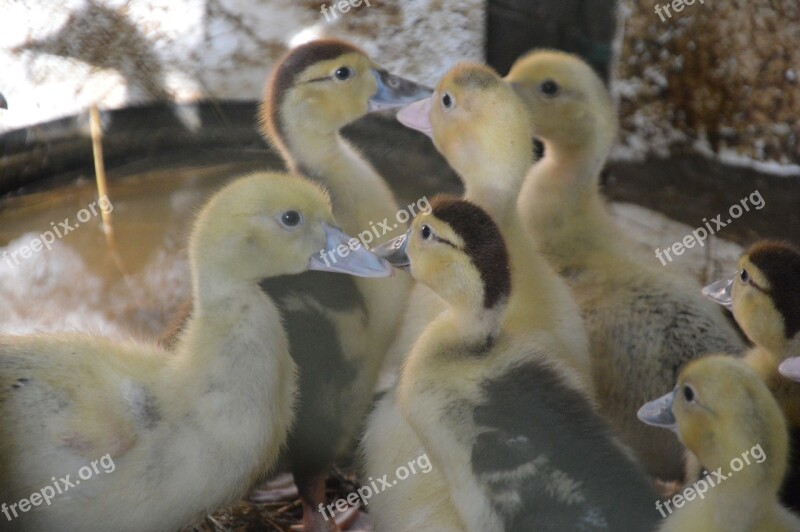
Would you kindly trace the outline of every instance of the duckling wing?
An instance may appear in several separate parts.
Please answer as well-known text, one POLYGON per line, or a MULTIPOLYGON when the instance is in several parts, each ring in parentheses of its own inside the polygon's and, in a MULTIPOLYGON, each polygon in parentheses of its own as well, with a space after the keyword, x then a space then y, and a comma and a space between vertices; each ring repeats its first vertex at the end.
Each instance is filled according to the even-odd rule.
POLYGON ((643 474, 616 443, 605 423, 581 394, 567 386, 557 372, 541 363, 519 365, 483 384, 485 401, 474 409, 474 420, 480 431, 472 447, 472 469, 508 530, 558 531, 563 530, 607 530, 624 531, 653 530, 658 516, 653 507, 657 497, 648 485, 643 474))
POLYGON ((79 335, 38 335, 30 337, 6 338, 0 340, 0 413, 4 421, 0 430, 3 434, 3 452, 28 456, 42 455, 69 462, 74 461, 77 468, 86 465, 86 459, 97 459, 106 455, 113 457, 121 456, 135 444, 138 431, 152 421, 154 410, 153 397, 137 382, 136 373, 145 373, 148 363, 135 356, 134 350, 116 345, 107 340, 79 335), (38 452, 22 452, 23 447, 33 445, 38 452))

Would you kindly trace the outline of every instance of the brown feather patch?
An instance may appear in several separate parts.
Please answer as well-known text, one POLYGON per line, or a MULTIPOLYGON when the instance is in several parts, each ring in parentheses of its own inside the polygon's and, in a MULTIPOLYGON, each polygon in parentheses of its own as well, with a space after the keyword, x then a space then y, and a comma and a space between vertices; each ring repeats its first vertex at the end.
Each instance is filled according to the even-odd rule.
POLYGON ((464 251, 480 273, 484 286, 484 307, 491 308, 509 297, 511 286, 509 259, 503 238, 498 227, 489 215, 481 208, 467 201, 439 195, 431 202, 432 214, 450 226, 464 242, 466 247, 464 251))
POLYGON ((787 243, 774 241, 764 241, 755 244, 747 251, 747 255, 752 263, 763 272, 770 284, 769 296, 784 319, 785 334, 787 339, 791 339, 800 329, 800 250, 792 245, 787 243))

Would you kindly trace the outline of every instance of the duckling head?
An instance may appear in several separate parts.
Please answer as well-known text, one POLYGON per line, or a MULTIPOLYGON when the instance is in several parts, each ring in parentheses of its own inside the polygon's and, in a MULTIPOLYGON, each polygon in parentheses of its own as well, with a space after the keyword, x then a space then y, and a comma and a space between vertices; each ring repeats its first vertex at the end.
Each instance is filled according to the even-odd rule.
POLYGON ((334 271, 367 277, 385 277, 391 275, 391 266, 360 246, 348 246, 357 242, 337 228, 326 192, 317 185, 299 177, 281 173, 257 173, 235 181, 216 194, 201 211, 194 228, 189 247, 190 262, 201 286, 213 292, 213 286, 223 286, 225 280, 253 285, 265 278, 280 275, 296 274, 308 270, 334 271))
POLYGON ((339 129, 365 115, 368 111, 403 105, 427 96, 431 93, 430 89, 391 74, 373 62, 366 53, 353 45, 339 40, 328 39, 312 41, 292 49, 277 63, 266 85, 265 94, 260 111, 261 130, 269 140, 281 148, 287 141, 287 128, 291 125, 303 125, 319 134, 335 134, 339 129))
POLYGON ((788 434, 785 419, 776 401, 757 373, 740 360, 726 355, 711 355, 691 362, 680 373, 677 385, 673 391, 643 406, 637 415, 645 423, 674 430, 687 448, 695 454, 710 472, 722 467, 723 472, 730 471, 733 458, 741 458, 745 451, 751 451, 750 463, 744 467, 747 472, 761 478, 777 492, 782 482, 788 459, 788 434))
POLYGON ((483 209, 467 201, 443 196, 439 196, 432 201, 430 212, 416 216, 406 234, 373 249, 376 254, 387 257, 396 266, 410 267, 410 272, 414 278, 428 286, 453 307, 481 313, 502 308, 508 300, 511 285, 509 261, 504 241, 495 222, 483 209))
MULTIPOLYGON (((513 173, 522 179, 533 162, 531 144, 532 132, 525 105, 508 85, 489 67, 473 63, 460 63, 447 72, 439 82, 432 96, 403 108, 397 115, 398 120, 408 127, 422 132, 431 137, 436 147, 452 167, 466 180, 477 171, 490 165, 494 168, 499 164, 514 164, 513 173)), ((477 178, 488 179, 484 174, 477 178)))
POLYGON ((616 137, 617 121, 611 98, 603 82, 590 66, 577 56, 563 52, 548 50, 535 50, 515 61, 506 79, 525 102, 534 128, 534 134, 552 149, 562 152, 597 150, 599 156, 606 157, 616 137))
POLYGON ((780 353, 800 330, 800 250, 782 242, 764 241, 751 246, 739 259, 737 272, 730 278, 712 284, 703 289, 703 293, 715 301, 731 309, 737 322, 752 342, 774 353, 780 353))

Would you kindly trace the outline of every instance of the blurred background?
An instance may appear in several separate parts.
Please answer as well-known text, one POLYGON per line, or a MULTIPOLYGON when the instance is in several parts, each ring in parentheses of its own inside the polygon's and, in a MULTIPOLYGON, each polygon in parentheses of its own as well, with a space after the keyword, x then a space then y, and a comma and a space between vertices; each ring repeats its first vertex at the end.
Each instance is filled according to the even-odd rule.
MULTIPOLYGON (((647 250, 662 249, 758 189, 766 207, 746 214, 724 229, 703 248, 694 248, 666 267, 692 270, 702 282, 730 273, 741 246, 764 236, 800 240, 800 4, 795 0, 664 1, 644 0, 365 0, 333 19, 321 10, 331 2, 260 0, 0 0, 0 90, 9 108, 0 110, 0 253, 17 252, 55 224, 84 208, 97 197, 88 110, 94 104, 100 111, 114 235, 110 239, 99 216, 23 260, 0 260, 0 332, 71 328, 146 337, 157 335, 186 295, 189 285, 182 247, 195 210, 212 192, 237 175, 255 169, 280 167, 280 161, 257 134, 255 114, 265 80, 276 60, 290 47, 315 38, 333 36, 355 42, 391 71, 433 86, 448 68, 460 60, 485 61, 504 75, 517 57, 532 48, 556 48, 582 55, 606 80, 618 107, 621 129, 602 187, 617 217, 647 250)), ((395 123, 392 113, 375 114, 347 127, 343 133, 362 149, 405 202, 441 191, 457 192, 460 184, 426 138, 395 123)))
MULTIPOLYGON (((797 0, 356 0, 346 12, 330 17, 331 0, 0 0, 0 91, 8 106, 0 112, 0 333, 71 330, 151 340, 159 335, 189 294, 189 279, 184 246, 195 212, 214 191, 245 172, 283 167, 278 156, 258 135, 256 115, 265 80, 276 61, 288 48, 316 38, 333 36, 357 43, 387 70, 432 86, 454 64, 463 60, 487 62, 503 76, 519 56, 534 48, 556 48, 583 56, 606 81, 618 109, 621 128, 601 186, 615 216, 648 254, 669 246, 735 204, 758 193, 764 207, 744 213, 701 246, 690 249, 663 268, 692 272, 702 284, 731 274, 742 247, 767 236, 800 243, 800 8, 797 0), (108 190, 98 191, 90 119, 90 108, 97 108, 108 190), (103 217, 90 209, 105 192, 109 212, 103 217), (62 235, 43 247, 44 234, 60 228, 62 235)), ((342 131, 388 180, 402 205, 439 192, 460 192, 460 183, 426 137, 399 125, 390 111, 367 116, 342 131)), ((275 507, 242 503, 186 530, 263 530, 265 519, 283 531, 300 516, 281 501, 275 507)), ((343 494, 356 489, 355 476, 337 471, 332 480, 343 494)))

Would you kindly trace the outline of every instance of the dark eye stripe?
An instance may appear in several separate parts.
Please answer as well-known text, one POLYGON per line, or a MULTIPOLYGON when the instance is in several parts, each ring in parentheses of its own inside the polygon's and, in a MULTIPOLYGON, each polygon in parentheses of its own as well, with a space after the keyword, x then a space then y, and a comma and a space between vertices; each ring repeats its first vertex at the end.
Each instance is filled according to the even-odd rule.
POLYGON ((460 248, 453 243, 448 240, 438 236, 439 235, 433 234, 432 236, 432 240, 448 245, 454 248, 454 249, 461 250, 461 248, 460 248))
POLYGON ((311 79, 304 82, 302 84, 306 84, 318 82, 330 80, 334 79, 333 76, 326 76, 324 77, 320 77, 311 79))

